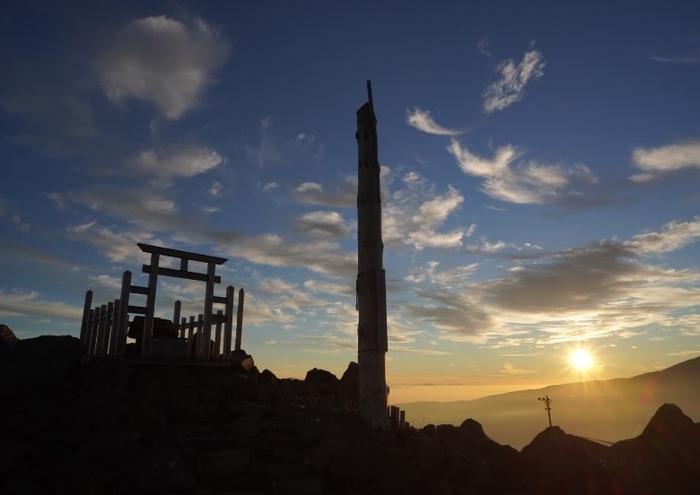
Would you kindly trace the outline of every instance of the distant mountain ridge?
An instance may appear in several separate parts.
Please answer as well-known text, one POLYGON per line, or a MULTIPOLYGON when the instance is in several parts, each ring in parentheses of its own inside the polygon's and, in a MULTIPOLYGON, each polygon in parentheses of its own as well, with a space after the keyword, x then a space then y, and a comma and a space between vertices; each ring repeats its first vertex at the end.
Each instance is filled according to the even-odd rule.
POLYGON ((427 424, 459 424, 467 418, 472 418, 480 422, 489 436, 500 442, 520 449, 547 425, 547 415, 537 397, 548 394, 552 399, 552 422, 568 432, 582 437, 598 439, 613 442, 640 434, 649 417, 664 403, 677 404, 691 418, 700 419, 700 395, 697 388, 700 383, 700 356, 676 364, 662 370, 644 373, 633 377, 570 383, 548 386, 543 388, 511 392, 467 401, 443 402, 418 402, 399 404, 406 412, 407 420, 418 427, 427 424))

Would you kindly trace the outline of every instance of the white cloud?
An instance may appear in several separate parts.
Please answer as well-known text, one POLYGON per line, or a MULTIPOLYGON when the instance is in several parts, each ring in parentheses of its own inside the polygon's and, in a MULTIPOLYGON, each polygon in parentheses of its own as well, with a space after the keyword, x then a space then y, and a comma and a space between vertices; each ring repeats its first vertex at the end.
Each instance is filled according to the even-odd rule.
POLYGON ((279 187, 279 183, 275 182, 268 182, 263 185, 262 191, 265 192, 276 189, 279 187))
POLYGON ((624 243, 625 246, 633 249, 640 254, 664 254, 681 249, 688 245, 697 241, 700 236, 700 217, 695 217, 692 221, 684 222, 673 221, 666 224, 661 232, 649 232, 633 236, 632 240, 624 243))
POLYGON ((0 315, 15 316, 30 316, 34 318, 41 316, 52 317, 75 320, 77 326, 82 316, 82 307, 75 307, 67 305, 63 303, 44 300, 40 297, 40 293, 36 291, 27 292, 19 291, 9 292, 11 293, 3 292, 0 288, 0 315))
POLYGON ((89 280, 96 286, 102 287, 115 290, 120 290, 122 286, 122 279, 118 277, 114 277, 104 274, 96 276, 89 276, 89 280))
POLYGON ((223 188, 223 185, 219 182, 217 181, 212 184, 208 191, 209 194, 213 197, 219 197, 223 188))
POLYGON ((448 186, 448 190, 443 194, 435 194, 435 186, 427 181, 415 171, 404 175, 402 183, 405 187, 392 192, 386 201, 382 217, 383 237, 385 244, 397 247, 404 245, 409 245, 419 250, 429 247, 442 248, 458 247, 462 245, 462 239, 467 236, 470 228, 461 227, 445 232, 439 232, 438 229, 443 226, 449 216, 456 212, 460 207, 464 200, 463 196, 453 186, 448 186))
POLYGON ((345 237, 349 234, 350 230, 345 223, 342 216, 337 212, 316 211, 309 212, 301 216, 297 221, 297 229, 303 232, 306 232, 316 237, 323 238, 341 238, 345 237))
POLYGON ((462 147, 459 141, 453 138, 448 150, 457 160, 462 172, 484 179, 482 191, 490 197, 508 202, 523 204, 574 203, 580 194, 573 188, 594 183, 598 180, 589 168, 581 163, 567 169, 560 165, 543 165, 532 161, 526 162, 518 161, 524 153, 510 144, 497 148, 492 159, 483 158, 462 147))
POLYGON ((276 234, 266 234, 237 240, 232 245, 223 247, 226 254, 262 265, 284 267, 302 267, 323 275, 346 279, 354 279, 357 271, 357 259, 355 253, 344 253, 339 244, 326 240, 315 240, 305 243, 293 243, 276 234))
POLYGON ((525 92, 525 88, 529 81, 538 79, 544 75, 544 68, 545 64, 542 53, 536 50, 532 50, 525 53, 521 62, 516 65, 512 59, 508 59, 498 64, 496 69, 502 77, 487 87, 483 93, 484 103, 483 108, 486 113, 490 113, 496 110, 502 110, 521 99, 525 92))
POLYGON ((295 199, 302 204, 346 208, 356 207, 357 195, 357 176, 346 176, 333 193, 325 192, 322 185, 314 182, 306 182, 299 185, 293 190, 295 199))
POLYGON ((700 141, 692 141, 687 143, 675 144, 654 148, 637 148, 633 150, 632 159, 635 167, 641 169, 643 173, 630 176, 630 180, 637 182, 647 182, 657 177, 657 174, 692 167, 700 168, 700 141))
MULTIPOLYGON (((223 158, 215 151, 203 146, 176 146, 157 150, 152 149, 141 152, 130 162, 131 168, 141 174, 157 177, 157 185, 168 185, 171 179, 177 177, 192 177, 210 171, 223 163, 223 158)), ((216 182, 210 190, 210 194, 215 197, 221 189, 221 184, 216 182)))
POLYGON ((430 134, 450 136, 455 136, 461 134, 467 131, 454 130, 445 128, 435 122, 429 111, 424 111, 415 107, 413 111, 407 110, 406 115, 406 120, 409 125, 423 132, 430 134))
POLYGON ((287 294, 295 290, 296 286, 285 281, 279 278, 272 279, 265 279, 258 282, 258 288, 261 293, 268 295, 274 295, 287 294))
POLYGON ((175 120, 198 104, 206 87, 212 83, 212 73, 224 64, 230 52, 230 47, 218 29, 199 18, 186 22, 162 16, 154 16, 131 21, 119 31, 110 45, 98 58, 97 65, 102 86, 110 101, 119 102, 131 98, 151 101, 167 118, 175 120))
POLYGON ((320 292, 335 296, 355 296, 355 287, 350 285, 344 285, 318 281, 314 280, 308 280, 304 283, 304 287, 313 292, 320 292))

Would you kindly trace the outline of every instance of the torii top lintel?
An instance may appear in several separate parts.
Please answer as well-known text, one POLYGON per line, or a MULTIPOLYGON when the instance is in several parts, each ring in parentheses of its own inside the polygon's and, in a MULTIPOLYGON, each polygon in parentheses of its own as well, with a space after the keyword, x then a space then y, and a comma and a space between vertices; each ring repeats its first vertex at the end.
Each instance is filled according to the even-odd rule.
POLYGON ((228 259, 224 258, 200 254, 187 251, 146 244, 142 243, 137 243, 138 247, 144 252, 152 254, 156 254, 206 263, 212 263, 218 265, 224 264, 228 259))

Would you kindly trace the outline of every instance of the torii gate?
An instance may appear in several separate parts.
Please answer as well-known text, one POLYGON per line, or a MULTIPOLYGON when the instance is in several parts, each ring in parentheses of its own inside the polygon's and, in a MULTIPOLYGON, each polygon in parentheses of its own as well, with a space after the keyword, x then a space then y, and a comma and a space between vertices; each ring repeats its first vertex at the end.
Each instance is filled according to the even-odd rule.
POLYGON ((368 101, 357 111, 358 173, 358 194, 357 198, 358 218, 358 274, 356 284, 357 306, 359 313, 358 337, 359 399, 360 416, 375 428, 387 428, 389 421, 387 409, 387 391, 385 365, 385 355, 388 350, 386 292, 385 271, 383 267, 383 244, 381 234, 381 213, 380 168, 379 164, 376 126, 377 122, 374 112, 371 88, 371 82, 367 81, 368 101))

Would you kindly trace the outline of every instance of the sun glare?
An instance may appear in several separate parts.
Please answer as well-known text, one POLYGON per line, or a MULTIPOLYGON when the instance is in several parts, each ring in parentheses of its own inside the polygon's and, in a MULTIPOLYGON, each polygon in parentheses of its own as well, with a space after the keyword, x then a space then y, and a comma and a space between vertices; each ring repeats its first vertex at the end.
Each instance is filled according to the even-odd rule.
POLYGON ((593 364, 593 359, 591 353, 584 349, 577 349, 572 351, 569 357, 570 363, 573 368, 577 371, 586 371, 590 370, 593 364))

